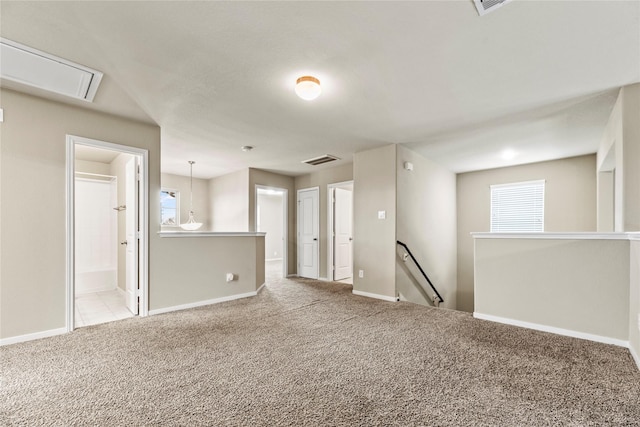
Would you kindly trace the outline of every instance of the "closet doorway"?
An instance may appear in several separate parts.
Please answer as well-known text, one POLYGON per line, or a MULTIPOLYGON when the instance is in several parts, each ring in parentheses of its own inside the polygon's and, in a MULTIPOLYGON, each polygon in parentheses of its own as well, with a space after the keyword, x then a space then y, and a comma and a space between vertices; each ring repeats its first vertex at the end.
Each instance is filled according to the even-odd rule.
POLYGON ((146 262, 147 243, 140 237, 144 235, 148 223, 144 220, 148 199, 146 188, 146 151, 104 142, 69 136, 67 140, 67 232, 67 327, 69 331, 79 327, 108 322, 146 313, 146 262))

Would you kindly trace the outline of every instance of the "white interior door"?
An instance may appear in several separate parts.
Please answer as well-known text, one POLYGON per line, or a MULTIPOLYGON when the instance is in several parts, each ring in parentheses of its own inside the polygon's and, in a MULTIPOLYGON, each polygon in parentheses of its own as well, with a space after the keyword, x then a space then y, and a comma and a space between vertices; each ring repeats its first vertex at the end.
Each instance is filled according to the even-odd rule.
POLYGON ((298 190, 298 207, 297 211, 298 219, 298 276, 303 277, 317 279, 319 275, 319 215, 319 189, 317 188, 298 190))
POLYGON ((334 276, 333 280, 343 280, 352 277, 353 272, 352 263, 352 191, 335 187, 334 194, 335 199, 334 206, 334 276))
POLYGON ((138 301, 138 280, 139 276, 138 271, 138 176, 138 159, 134 156, 126 163, 126 294, 125 298, 127 307, 132 313, 137 315, 139 310, 138 301))

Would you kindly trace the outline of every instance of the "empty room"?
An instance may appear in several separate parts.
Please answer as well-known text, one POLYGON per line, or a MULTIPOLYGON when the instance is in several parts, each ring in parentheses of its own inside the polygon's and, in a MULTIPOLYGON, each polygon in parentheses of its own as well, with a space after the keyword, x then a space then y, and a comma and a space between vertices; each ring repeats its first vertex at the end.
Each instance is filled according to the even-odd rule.
POLYGON ((435 0, 430 1, 1 1, 0 13, 0 425, 335 426, 439 426, 640 425, 640 1, 435 0))

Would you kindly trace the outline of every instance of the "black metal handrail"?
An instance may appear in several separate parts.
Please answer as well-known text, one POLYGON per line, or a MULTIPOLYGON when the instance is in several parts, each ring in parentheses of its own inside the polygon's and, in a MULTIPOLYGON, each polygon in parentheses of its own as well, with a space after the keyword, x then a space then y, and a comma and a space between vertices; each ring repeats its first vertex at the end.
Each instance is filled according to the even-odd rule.
POLYGON ((431 288, 435 293, 438 298, 440 303, 444 302, 444 300, 439 293, 427 275, 424 271, 421 266, 412 253, 406 244, 400 241, 397 241, 397 244, 403 247, 411 258, 430 286, 431 288))

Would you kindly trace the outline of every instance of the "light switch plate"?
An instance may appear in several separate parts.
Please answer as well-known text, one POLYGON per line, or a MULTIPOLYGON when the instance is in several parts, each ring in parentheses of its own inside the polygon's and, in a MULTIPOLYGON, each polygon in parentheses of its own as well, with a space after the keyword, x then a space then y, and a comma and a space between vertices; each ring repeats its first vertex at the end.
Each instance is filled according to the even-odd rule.
POLYGON ((386 217, 386 211, 382 210, 383 211, 378 211, 378 219, 385 219, 386 217))

